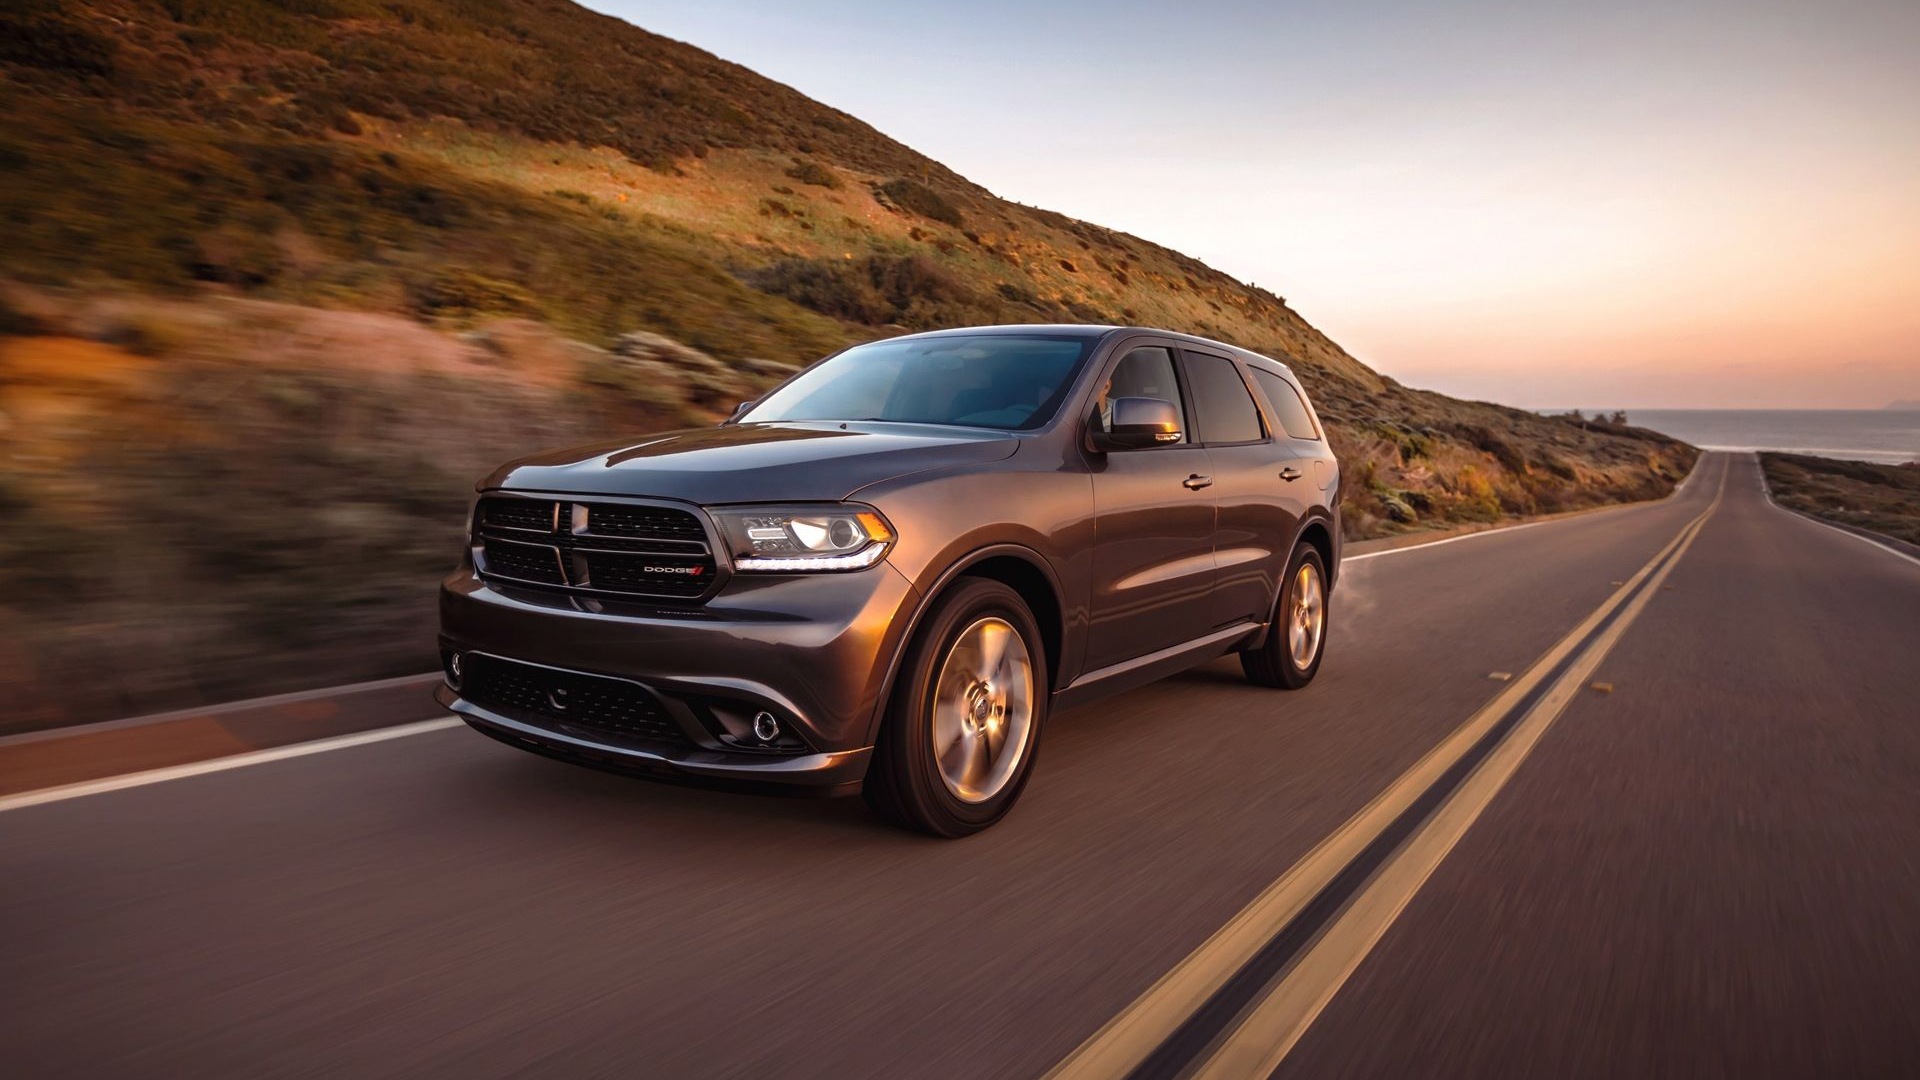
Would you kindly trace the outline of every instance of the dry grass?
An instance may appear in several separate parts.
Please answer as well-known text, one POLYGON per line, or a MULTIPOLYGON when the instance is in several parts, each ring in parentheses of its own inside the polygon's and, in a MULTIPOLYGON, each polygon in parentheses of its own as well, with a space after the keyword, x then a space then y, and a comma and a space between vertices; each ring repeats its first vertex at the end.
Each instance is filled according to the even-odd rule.
POLYGON ((1781 505, 1835 522, 1868 530, 1920 545, 1920 462, 1890 465, 1778 453, 1762 453, 1760 457, 1772 495, 1781 505))
POLYGON ((0 621, 35 629, 0 652, 0 696, 11 705, 0 729, 18 730, 431 668, 435 582, 458 559, 461 526, 474 481, 514 453, 711 420, 723 399, 778 377, 778 369, 729 372, 722 396, 706 393, 699 353, 651 350, 646 382, 626 387, 602 377, 621 355, 560 337, 535 323, 500 321, 456 337, 398 317, 243 301, 189 302, 118 297, 61 304, 38 298, 49 335, 0 338, 0 458, 10 465, 0 483, 0 621), (136 353, 124 340, 158 326, 174 327, 167 344, 136 353))
POLYGON ((1582 424, 1406 389, 1362 366, 1274 295, 1156 244, 994 196, 853 119, 712 56, 560 2, 449 0, 17 0, 0 11, 0 217, 8 232, 0 285, 0 617, 31 620, 33 639, 0 643, 0 690, 17 704, 13 722, 54 723, 427 667, 432 583, 451 558, 471 479, 521 451, 707 418, 759 383, 850 342, 907 328, 1031 321, 1147 323, 1222 339, 1280 358, 1301 373, 1344 460, 1347 532, 1366 536, 1661 495, 1692 465, 1692 450, 1646 431, 1582 424))

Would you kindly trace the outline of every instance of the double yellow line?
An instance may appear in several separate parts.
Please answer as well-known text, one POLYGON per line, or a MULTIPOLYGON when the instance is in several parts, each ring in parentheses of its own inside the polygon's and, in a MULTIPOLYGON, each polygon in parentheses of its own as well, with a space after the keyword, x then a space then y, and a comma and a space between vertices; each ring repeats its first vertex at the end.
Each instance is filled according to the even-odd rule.
POLYGON ((1587 618, 1343 826, 1325 839, 1184 960, 1047 1074, 1053 1080, 1090 1080, 1158 1076, 1235 1080, 1267 1076, 1277 1067, 1431 874, 1504 785, 1641 612, 1721 503, 1726 481, 1724 468, 1712 502, 1587 618))

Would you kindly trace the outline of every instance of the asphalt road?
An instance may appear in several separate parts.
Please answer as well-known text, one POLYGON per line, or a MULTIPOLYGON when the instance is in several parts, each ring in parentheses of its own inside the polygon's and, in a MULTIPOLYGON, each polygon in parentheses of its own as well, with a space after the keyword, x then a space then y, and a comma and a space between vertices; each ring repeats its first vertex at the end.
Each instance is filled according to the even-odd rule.
MULTIPOLYGON (((1920 564, 1769 506, 1751 458, 1712 455, 1673 499, 1352 561, 1336 595, 1328 657, 1315 685, 1294 695, 1249 687, 1230 660, 1050 721, 1035 780, 1009 820, 966 842, 928 841, 874 825, 857 800, 806 802, 655 786, 547 762, 458 728, 7 811, 0 825, 0 1070, 21 1077, 323 1076, 1030 1077, 1047 1073, 1128 1008, 1504 691, 1548 670, 1535 663, 1611 602, 1629 607, 1597 669, 1579 683, 1455 845, 1414 838, 1444 857, 1412 885, 1278 1065, 1277 1076, 1720 1076, 1914 1075, 1920 1051, 1920 564)), ((1393 863, 1356 881, 1371 890, 1410 876, 1393 863)), ((1313 956, 1274 978, 1309 977, 1313 956)))

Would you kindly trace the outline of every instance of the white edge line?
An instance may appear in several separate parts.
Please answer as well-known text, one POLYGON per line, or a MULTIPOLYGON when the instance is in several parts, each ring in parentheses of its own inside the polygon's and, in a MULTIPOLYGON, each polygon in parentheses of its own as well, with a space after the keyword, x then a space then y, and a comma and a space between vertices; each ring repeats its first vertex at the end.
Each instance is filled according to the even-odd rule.
POLYGON ((1920 567, 1920 559, 1870 537, 1848 530, 1805 513, 1781 505, 1774 499, 1765 471, 1756 451, 1752 455, 1759 476, 1761 489, 1770 507, 1800 520, 1868 545, 1895 557, 1920 567))
POLYGON ((461 725, 463 721, 455 716, 434 719, 162 768, 25 792, 0 798, 0 812, 261 764, 427 733, 461 725))
POLYGON ((1550 520, 1535 521, 1483 530, 1384 550, 1352 555, 1343 555, 1340 561, 1342 565, 1374 558, 1422 550, 1451 543, 1498 534, 1503 534, 1572 519, 1570 517, 1550 520))
POLYGON ((217 719, 239 713, 328 698, 346 696, 443 678, 439 670, 355 683, 312 688, 306 690, 88 723, 40 729, 0 737, 0 747, 4 747, 191 719, 217 719))
POLYGON ((1633 502, 1590 508, 1586 512, 1576 511, 1564 516, 1488 529, 1399 547, 1353 555, 1342 555, 1340 565, 1391 555, 1421 550, 1456 542, 1574 520, 1595 511, 1621 510, 1652 505, 1669 500, 1681 494, 1701 471, 1699 465, 1707 456, 1704 451, 1685 477, 1665 496, 1658 500, 1633 502))
MULTIPOLYGON (((464 723, 458 717, 446 717, 197 762, 54 787, 0 797, 0 812, 288 759, 448 729, 464 723)), ((1359 561, 1570 520, 1562 518, 1495 528, 1387 550, 1343 557, 1342 563, 1359 561)), ((1919 563, 1911 557, 1863 537, 1809 518, 1804 519, 1870 544, 1893 555, 1919 563)), ((368 689, 426 677, 427 673, 361 684, 343 689, 368 689)), ((278 696, 264 701, 296 700, 326 692, 322 690, 278 696)), ((1667 498, 1679 494, 1699 471, 1696 465, 1667 498)), ((1624 504, 1621 508, 1646 504, 1624 504)))

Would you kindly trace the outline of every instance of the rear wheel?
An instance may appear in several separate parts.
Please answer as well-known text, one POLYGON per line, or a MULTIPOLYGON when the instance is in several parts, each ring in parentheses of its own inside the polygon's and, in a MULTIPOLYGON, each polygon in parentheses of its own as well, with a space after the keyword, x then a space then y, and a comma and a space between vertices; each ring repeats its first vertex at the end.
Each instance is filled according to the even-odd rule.
POLYGON ((906 827, 944 837, 965 836, 995 823, 1013 806, 1031 773, 1048 695, 1046 662, 1037 625, 1021 596, 1005 584, 985 579, 963 579, 936 602, 911 646, 863 788, 868 803, 879 815, 906 827))
POLYGON ((1288 689, 1302 688, 1314 678, 1323 656, 1328 619, 1328 597, 1325 566, 1318 551, 1309 544, 1302 543, 1294 550, 1269 629, 1261 646, 1239 653, 1244 673, 1251 682, 1263 686, 1288 689))

